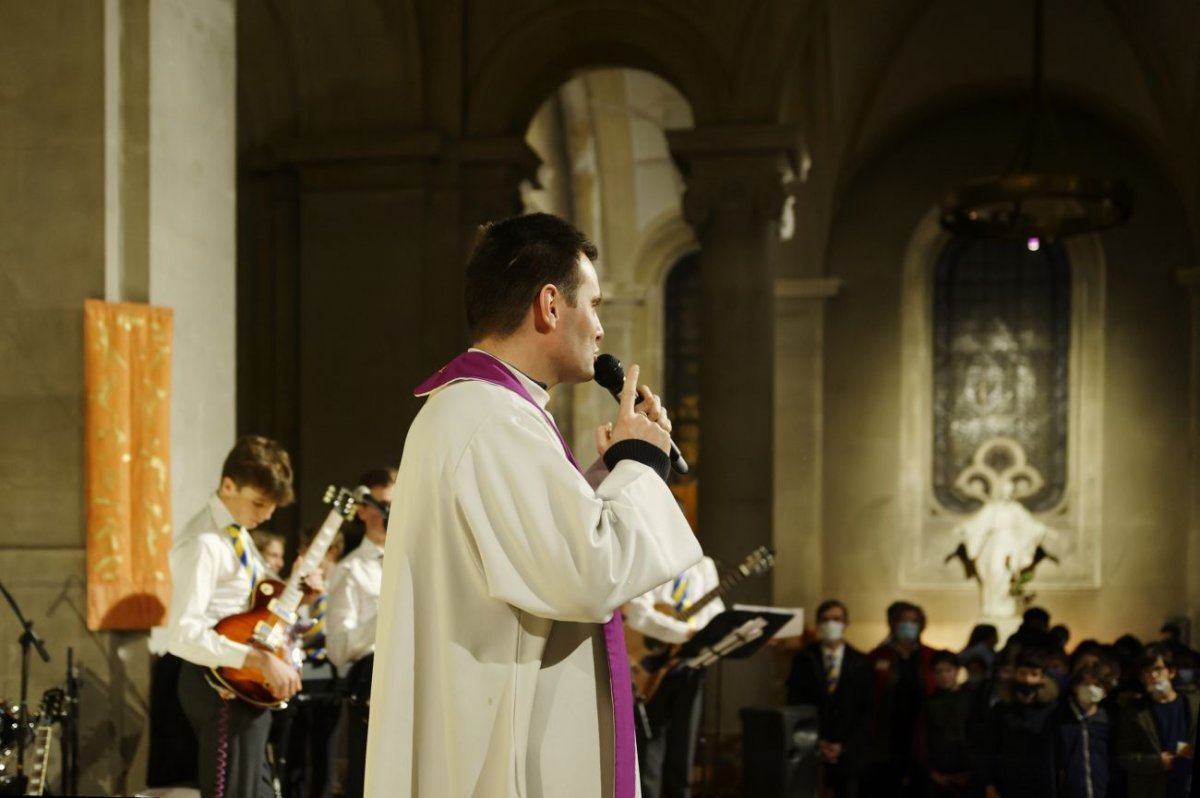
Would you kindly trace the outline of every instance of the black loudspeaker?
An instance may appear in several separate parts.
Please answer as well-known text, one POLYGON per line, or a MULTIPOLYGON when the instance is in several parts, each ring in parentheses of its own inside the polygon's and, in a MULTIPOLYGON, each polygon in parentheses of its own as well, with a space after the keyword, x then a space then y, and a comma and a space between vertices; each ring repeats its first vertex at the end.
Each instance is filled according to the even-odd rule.
POLYGON ((743 755, 741 795, 745 798, 813 798, 816 794, 817 772, 817 707, 805 705, 749 707, 741 709, 743 755))

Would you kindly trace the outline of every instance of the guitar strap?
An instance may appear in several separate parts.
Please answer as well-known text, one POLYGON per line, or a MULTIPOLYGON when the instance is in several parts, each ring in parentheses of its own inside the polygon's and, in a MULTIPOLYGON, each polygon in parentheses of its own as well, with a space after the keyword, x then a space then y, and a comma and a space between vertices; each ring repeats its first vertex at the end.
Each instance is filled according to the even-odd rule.
MULTIPOLYGON (((610 677, 610 697, 612 709, 614 734, 614 790, 616 798, 633 798, 636 793, 636 748, 633 723, 633 690, 626 650, 622 620, 619 612, 615 612, 609 622, 602 626, 610 677)), ((464 380, 478 380, 505 388, 517 394, 537 408, 557 437, 569 462, 582 473, 581 468, 550 414, 534 399, 510 370, 494 357, 479 351, 469 351, 461 354, 414 390, 414 396, 424 396, 449 383, 464 380)))

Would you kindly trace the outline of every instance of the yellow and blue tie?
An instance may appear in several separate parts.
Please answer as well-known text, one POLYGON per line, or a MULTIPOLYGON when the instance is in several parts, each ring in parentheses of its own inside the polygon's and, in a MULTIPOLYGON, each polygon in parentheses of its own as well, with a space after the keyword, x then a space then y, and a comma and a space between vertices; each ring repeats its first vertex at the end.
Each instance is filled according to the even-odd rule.
POLYGON ((262 577, 259 572, 256 558, 251 550, 253 544, 248 539, 245 528, 234 523, 225 528, 232 541, 237 556, 251 583, 251 595, 255 591, 262 577))
POLYGON ((672 586, 671 599, 676 610, 681 612, 687 608, 688 604, 688 580, 683 573, 675 578, 672 586))
POLYGON ((828 694, 832 695, 836 690, 840 675, 840 669, 836 657, 832 654, 826 654, 827 658, 827 664, 825 684, 826 688, 828 694))
POLYGON ((311 607, 313 624, 303 634, 303 647, 308 661, 315 663, 323 662, 326 658, 325 637, 325 618, 328 607, 328 594, 320 594, 311 607))

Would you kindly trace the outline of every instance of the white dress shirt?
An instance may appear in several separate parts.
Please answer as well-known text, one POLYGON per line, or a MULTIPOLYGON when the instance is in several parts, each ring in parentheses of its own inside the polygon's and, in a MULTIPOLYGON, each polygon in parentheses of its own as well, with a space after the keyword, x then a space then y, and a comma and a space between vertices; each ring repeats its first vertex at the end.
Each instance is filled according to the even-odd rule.
MULTIPOLYGON (((687 622, 681 621, 655 609, 657 603, 673 604, 674 579, 632 600, 625 607, 625 624, 642 634, 665 643, 678 644, 687 641, 690 631, 702 629, 717 615, 724 611, 725 607, 720 598, 716 598, 700 610, 687 622)), ((714 561, 706 556, 699 562, 681 574, 687 579, 687 600, 693 603, 720 584, 714 561)))
POLYGON ((327 657, 339 668, 374 652, 379 601, 381 587, 384 548, 365 537, 359 546, 338 563, 331 577, 328 591, 329 601, 325 626, 327 657))
MULTIPOLYGON (((252 586, 250 578, 238 557, 226 528, 235 520, 215 492, 206 505, 187 524, 172 546, 169 556, 173 585, 168 624, 169 652, 185 660, 204 667, 242 667, 250 647, 219 635, 212 627, 223 618, 247 610, 252 586)), ((248 533, 243 532, 244 545, 250 556, 255 558, 260 575, 271 573, 258 554, 248 533)))

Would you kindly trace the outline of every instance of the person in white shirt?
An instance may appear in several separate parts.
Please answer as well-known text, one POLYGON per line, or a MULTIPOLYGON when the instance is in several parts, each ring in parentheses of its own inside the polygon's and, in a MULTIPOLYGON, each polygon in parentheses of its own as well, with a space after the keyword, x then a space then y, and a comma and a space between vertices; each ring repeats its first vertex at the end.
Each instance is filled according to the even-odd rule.
POLYGON ((409 429, 397 478, 380 606, 369 726, 365 794, 371 798, 490 796, 631 797, 637 792, 631 685, 618 607, 694 564, 702 556, 698 545, 666 484, 670 423, 657 396, 637 384, 639 369, 631 365, 614 422, 595 431, 600 461, 584 476, 546 408, 551 386, 591 380, 603 330, 599 322, 600 288, 594 267, 595 247, 569 223, 547 214, 530 214, 484 226, 469 262, 465 282, 472 350, 457 357, 415 391, 430 396, 409 429))
MULTIPOLYGON (((645 708, 644 723, 638 723, 638 758, 643 798, 658 798, 662 796, 689 796, 694 760, 694 751, 702 714, 703 670, 679 667, 668 674, 645 708)), ((677 645, 685 642, 726 608, 719 597, 708 601, 687 620, 680 620, 677 616, 720 585, 717 570, 712 558, 704 557, 701 562, 681 573, 674 579, 632 600, 624 609, 624 624, 646 637, 668 644, 677 645)))
POLYGON ((169 652, 182 660, 178 684, 179 700, 198 741, 198 780, 203 798, 267 798, 273 794, 264 751, 270 726, 270 712, 216 691, 208 677, 210 667, 249 667, 261 670, 269 690, 279 699, 288 699, 301 688, 299 672, 271 654, 219 635, 212 627, 223 618, 247 610, 255 577, 270 574, 247 532, 268 520, 276 507, 293 502, 292 470, 288 454, 277 442, 260 436, 241 436, 224 462, 219 489, 177 536, 169 556, 173 583, 168 625, 169 652))
POLYGON ((346 798, 361 798, 363 789, 370 696, 377 621, 387 527, 383 510, 390 507, 396 474, 396 468, 383 467, 372 469, 360 478, 359 485, 368 489, 375 504, 361 501, 357 513, 365 528, 361 543, 338 564, 330 581, 326 642, 328 659, 344 671, 348 667, 345 690, 348 697, 347 718, 347 773, 344 787, 346 798))

